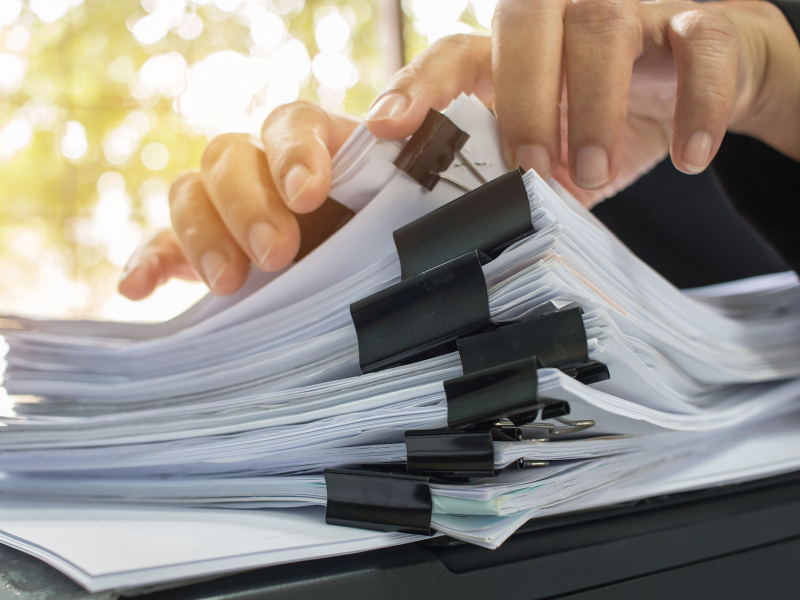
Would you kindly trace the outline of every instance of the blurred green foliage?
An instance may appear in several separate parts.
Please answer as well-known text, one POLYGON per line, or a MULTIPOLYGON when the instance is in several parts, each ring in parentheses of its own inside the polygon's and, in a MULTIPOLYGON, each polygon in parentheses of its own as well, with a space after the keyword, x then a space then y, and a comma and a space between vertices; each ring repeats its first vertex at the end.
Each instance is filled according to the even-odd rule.
MULTIPOLYGON (((197 127, 181 110, 181 90, 141 92, 137 82, 147 61, 157 56, 172 56, 185 75, 194 65, 215 53, 231 50, 245 57, 270 57, 252 34, 253 10, 279 15, 283 36, 281 44, 296 38, 307 50, 305 70, 318 53, 319 20, 334 11, 348 21, 349 37, 340 52, 358 68, 358 76, 338 91, 323 90, 318 71, 307 73, 293 89, 294 98, 324 102, 336 109, 362 115, 391 73, 389 54, 401 56, 385 26, 401 13, 391 0, 106 0, 43 0, 64 6, 66 12, 54 19, 38 14, 32 0, 22 2, 18 16, 3 23, 3 16, 17 0, 0 0, 5 6, 0 6, 0 59, 26 63, 21 86, 3 79, 13 76, 0 70, 0 270, 26 280, 22 283, 9 276, 0 279, 0 305, 10 306, 6 299, 19 292, 20 285, 34 286, 33 272, 39 269, 41 277, 51 277, 47 269, 64 271, 58 275, 87 284, 89 291, 78 301, 52 297, 53 307, 66 302, 73 314, 92 314, 110 293, 125 258, 150 230, 167 224, 166 192, 170 181, 185 170, 197 168, 209 131, 197 127), (149 40, 134 34, 144 18, 163 9, 174 12, 170 26, 149 40), (154 143, 156 151, 168 151, 168 160, 147 164, 144 150, 154 143), (107 207, 102 208, 103 193, 110 193, 107 207)), ((407 61, 427 46, 427 38, 417 32, 410 0, 402 6, 408 15, 394 27, 402 29, 407 61)), ((462 20, 475 21, 466 9, 462 20)))

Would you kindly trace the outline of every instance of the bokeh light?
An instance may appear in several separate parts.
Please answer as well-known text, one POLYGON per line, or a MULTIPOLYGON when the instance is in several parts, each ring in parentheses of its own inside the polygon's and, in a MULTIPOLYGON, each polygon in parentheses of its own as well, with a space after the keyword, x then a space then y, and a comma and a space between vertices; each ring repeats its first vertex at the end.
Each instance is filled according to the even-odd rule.
POLYGON ((270 51, 279 46, 284 40, 288 32, 282 18, 274 12, 265 10, 261 11, 252 18, 249 28, 251 37, 258 48, 265 50, 270 51))
POLYGON ((204 27, 202 19, 196 13, 185 13, 176 28, 176 33, 182 38, 187 41, 194 40, 202 34, 204 27))
POLYGON ((61 153, 68 159, 72 161, 78 161, 84 157, 88 150, 88 142, 85 128, 80 122, 74 121, 67 121, 64 133, 61 139, 61 153))
POLYGON ((114 0, 0 0, 0 193, 5 205, 0 223, 0 310, 64 315, 163 319, 203 293, 202 285, 159 293, 151 303, 133 304, 115 295, 116 279, 134 246, 158 228, 169 226, 168 184, 184 171, 197 168, 202 150, 210 137, 226 132, 259 133, 263 120, 279 105, 299 99, 318 102, 332 110, 362 114, 404 57, 408 60, 433 40, 455 32, 487 31, 495 0, 114 0), (398 22, 401 1, 406 20, 398 22))
POLYGON ((58 20, 64 16, 70 8, 70 4, 69 0, 30 0, 30 10, 40 19, 46 23, 52 23, 58 20))
POLYGON ((31 36, 31 31, 27 27, 20 25, 14 25, 5 33, 4 45, 6 49, 12 52, 23 52, 27 49, 31 36))
POLYGON ((21 89, 24 83, 27 69, 27 62, 24 57, 15 54, 7 53, 0 53, 0 92, 5 93, 13 93, 21 89))
POLYGON ((153 56, 146 61, 139 71, 137 79, 133 85, 131 90, 135 97, 144 97, 155 94, 173 97, 179 94, 184 88, 186 75, 187 63, 184 57, 175 51, 166 54, 153 56))
POLYGON ((141 156, 142 163, 150 170, 157 171, 164 169, 167 165, 169 161, 169 150, 161 143, 154 142, 148 144, 142 149, 141 156))
POLYGON ((19 0, 3 0, 0 4, 0 26, 7 26, 13 24, 19 16, 22 9, 22 2, 19 0))
POLYGON ((0 160, 9 160, 18 152, 26 148, 30 143, 33 136, 33 129, 31 125, 27 120, 17 117, 8 122, 0 131, 0 160))
POLYGON ((322 53, 338 53, 345 49, 345 47, 350 37, 350 28, 346 19, 339 12, 330 12, 318 21, 315 28, 315 37, 317 46, 322 53))

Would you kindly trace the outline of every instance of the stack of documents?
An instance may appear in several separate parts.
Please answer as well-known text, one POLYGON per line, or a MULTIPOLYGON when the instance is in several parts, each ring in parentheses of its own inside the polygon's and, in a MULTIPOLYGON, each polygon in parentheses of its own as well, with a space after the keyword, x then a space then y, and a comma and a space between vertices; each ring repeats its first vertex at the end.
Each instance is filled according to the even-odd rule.
POLYGON ((253 271, 245 289, 230 298, 207 298, 171 322, 143 327, 99 322, 64 322, 5 316, 8 364, 4 385, 10 393, 30 397, 17 402, 17 415, 0 420, 0 540, 45 559, 90 589, 139 586, 178 578, 371 549, 420 539, 405 532, 432 531, 495 548, 529 518, 800 469, 800 286, 793 274, 781 274, 682 294, 643 263, 554 182, 545 182, 533 172, 505 171, 493 116, 473 98, 460 97, 421 141, 415 136, 405 145, 379 141, 360 127, 335 159, 332 197, 354 213, 352 220, 304 258, 277 275, 253 271), (386 486, 399 514, 363 523, 352 521, 346 509, 362 500, 338 496, 336 477, 364 478, 368 486, 386 486), (421 526, 404 521, 401 485, 423 487, 429 504, 421 526), (451 162, 418 172, 425 155, 454 123, 451 162), (108 553, 106 545, 129 538, 126 553, 108 553), (261 532, 238 548, 242 527, 261 532), (480 446, 467 460, 461 452, 466 443, 480 446), (182 547, 183 528, 198 529, 182 547), (172 547, 169 556, 152 550, 162 543, 172 547))

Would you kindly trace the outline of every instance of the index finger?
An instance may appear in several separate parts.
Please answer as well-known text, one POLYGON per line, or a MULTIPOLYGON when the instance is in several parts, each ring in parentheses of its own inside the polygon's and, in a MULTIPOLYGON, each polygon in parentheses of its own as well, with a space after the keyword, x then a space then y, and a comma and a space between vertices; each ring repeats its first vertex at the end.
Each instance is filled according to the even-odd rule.
POLYGON ((356 121, 347 117, 331 114, 316 105, 305 102, 297 102, 277 108, 264 122, 260 133, 273 182, 284 202, 295 213, 305 213, 313 211, 323 203, 330 191, 332 158, 356 127, 356 121))
POLYGON ((557 166, 560 153, 560 105, 563 71, 563 38, 564 0, 499 0, 492 24, 492 54, 495 91, 495 108, 507 165, 535 169, 543 178, 547 178, 557 166))
POLYGON ((491 78, 491 39, 485 36, 461 34, 440 39, 405 67, 398 71, 373 104, 366 117, 367 124, 372 134, 385 139, 401 139, 412 135, 420 126, 431 108, 441 110, 462 93, 474 93, 487 105, 491 104, 493 93, 491 78))

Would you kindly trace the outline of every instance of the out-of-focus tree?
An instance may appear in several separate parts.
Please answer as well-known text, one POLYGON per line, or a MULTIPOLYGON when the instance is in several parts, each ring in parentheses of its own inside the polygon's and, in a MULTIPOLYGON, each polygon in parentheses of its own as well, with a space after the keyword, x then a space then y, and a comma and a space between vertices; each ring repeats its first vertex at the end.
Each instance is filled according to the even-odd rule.
MULTIPOLYGON (((328 108, 362 114, 390 74, 393 38, 385 33, 393 0, 0 0, 0 310, 67 315, 103 315, 110 303, 119 309, 114 284, 124 262, 148 231, 168 224, 168 183, 181 172, 196 167, 208 137, 230 130, 257 134, 262 121, 275 106, 300 98, 320 102, 328 108)), ((404 0, 406 59, 440 36, 460 31, 486 30, 494 0, 404 0)), ((134 316, 162 316, 150 307, 134 316)))

